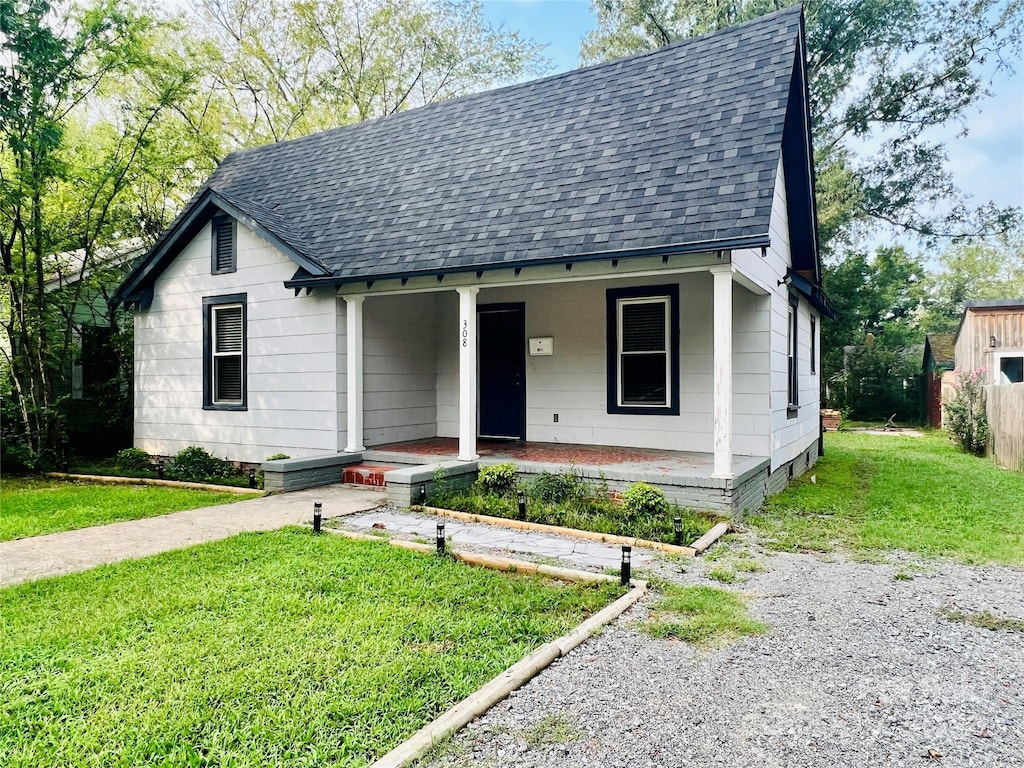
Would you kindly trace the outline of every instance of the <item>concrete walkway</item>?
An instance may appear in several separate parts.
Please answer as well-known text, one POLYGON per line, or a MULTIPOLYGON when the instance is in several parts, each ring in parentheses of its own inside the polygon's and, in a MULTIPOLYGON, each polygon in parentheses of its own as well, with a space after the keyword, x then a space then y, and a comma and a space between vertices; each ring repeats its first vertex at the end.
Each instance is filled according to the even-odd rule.
POLYGON ((263 531, 311 521, 314 500, 322 500, 324 518, 330 518, 373 509, 387 501, 382 493, 338 485, 301 491, 142 519, 0 543, 0 587, 85 570, 99 565, 137 558, 226 538, 247 531, 263 531))
MULTIPOLYGON (((476 550, 485 549, 526 554, 557 561, 568 567, 617 568, 621 565, 621 545, 614 545, 588 540, 513 529, 481 523, 469 523, 409 512, 396 512, 392 508, 349 517, 343 521, 342 528, 366 532, 377 526, 377 530, 403 538, 421 537, 431 543, 436 541, 436 527, 438 522, 445 522, 445 536, 458 548, 466 545, 476 550)), ((631 553, 634 567, 648 563, 652 558, 649 552, 635 547, 631 553)))

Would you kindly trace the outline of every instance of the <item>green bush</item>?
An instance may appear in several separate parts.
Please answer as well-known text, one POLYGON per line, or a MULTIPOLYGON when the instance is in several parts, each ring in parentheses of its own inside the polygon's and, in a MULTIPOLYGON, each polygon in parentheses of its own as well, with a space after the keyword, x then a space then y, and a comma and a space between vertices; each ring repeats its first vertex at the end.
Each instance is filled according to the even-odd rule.
POLYGON ((594 495, 594 491, 575 470, 571 469, 565 472, 557 474, 542 472, 531 481, 528 488, 529 495, 533 498, 548 503, 559 503, 582 500, 594 495))
POLYGON ((972 372, 956 371, 957 380, 954 397, 945 404, 947 427, 956 443, 966 452, 979 456, 985 453, 989 436, 989 426, 987 422, 985 403, 985 393, 981 380, 986 368, 980 368, 972 372))
POLYGON ((669 509, 669 504, 663 491, 643 482, 635 482, 622 494, 623 510, 627 519, 635 519, 647 517, 660 517, 666 515, 669 509))
POLYGON ((516 465, 510 462, 480 468, 477 481, 477 485, 483 492, 498 495, 508 495, 514 491, 518 480, 518 471, 516 465))
POLYGON ((237 474, 230 462, 217 458, 201 447, 191 446, 179 451, 165 471, 165 475, 168 479, 191 481, 201 481, 209 479, 228 478, 237 474))
POLYGON ((115 456, 115 464, 118 469, 128 471, 143 471, 151 468, 151 458, 148 453, 140 449, 134 448, 127 448, 117 452, 115 456))

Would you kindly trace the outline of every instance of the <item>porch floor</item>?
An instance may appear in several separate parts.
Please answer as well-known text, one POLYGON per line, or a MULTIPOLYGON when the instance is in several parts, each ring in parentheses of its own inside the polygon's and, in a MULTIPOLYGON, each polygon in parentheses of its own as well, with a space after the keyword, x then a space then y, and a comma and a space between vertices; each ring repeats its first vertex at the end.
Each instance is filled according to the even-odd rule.
MULTIPOLYGON (((588 475, 600 470, 620 476, 644 476, 654 481, 663 480, 709 479, 713 471, 714 457, 711 453, 571 444, 479 439, 477 443, 477 453, 489 462, 508 460, 537 469, 565 468, 571 465, 588 475)), ((367 449, 364 455, 367 460, 392 461, 409 464, 426 464, 456 460, 458 452, 458 439, 435 437, 420 440, 374 446, 367 449)), ((736 455, 734 459, 734 472, 737 480, 761 468, 768 461, 767 457, 736 455)))

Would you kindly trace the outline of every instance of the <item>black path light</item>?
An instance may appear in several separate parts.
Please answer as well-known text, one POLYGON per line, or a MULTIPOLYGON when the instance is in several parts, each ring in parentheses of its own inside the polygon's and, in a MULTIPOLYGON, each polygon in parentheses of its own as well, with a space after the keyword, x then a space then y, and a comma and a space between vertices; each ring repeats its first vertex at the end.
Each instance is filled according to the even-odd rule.
POLYGON ((250 468, 248 473, 249 487, 252 488, 257 488, 256 477, 256 472, 255 468, 250 468))
POLYGON ((627 545, 622 545, 622 555, 620 577, 620 584, 623 586, 629 586, 631 578, 631 546, 627 545))
POLYGON ((322 512, 322 501, 314 501, 313 522, 313 530, 316 534, 321 532, 322 512))
POLYGON ((438 522, 436 532, 436 550, 438 554, 444 554, 445 550, 445 522, 438 522))
POLYGON ((419 489, 419 495, 420 505, 425 504, 427 496, 426 484, 420 484, 419 489))
POLYGON ((158 460, 157 468, 158 478, 163 480, 164 478, 165 463, 163 459, 158 460))
POLYGON ((518 520, 525 521, 527 518, 526 493, 520 488, 517 493, 518 515, 518 520))
POLYGON ((682 517, 673 517, 674 533, 674 545, 682 545, 683 541, 682 536, 682 517))

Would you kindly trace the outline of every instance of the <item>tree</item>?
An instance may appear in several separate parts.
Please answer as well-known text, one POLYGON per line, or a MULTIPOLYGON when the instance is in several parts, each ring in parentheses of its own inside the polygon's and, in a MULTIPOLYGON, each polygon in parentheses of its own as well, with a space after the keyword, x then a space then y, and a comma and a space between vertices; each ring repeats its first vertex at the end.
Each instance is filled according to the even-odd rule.
MULTIPOLYGON (((808 59, 822 242, 830 251, 850 244, 859 225, 884 223, 931 238, 1007 231, 1020 217, 1019 209, 999 209, 990 203, 972 210, 959 193, 945 167, 946 149, 926 136, 929 128, 957 123, 989 93, 985 70, 1010 70, 1024 38, 1023 0, 809 0, 806 5, 808 59), (858 152, 870 140, 875 151, 858 152)), ((580 54, 586 63, 655 47, 734 24, 789 5, 788 0, 592 0, 600 27, 585 38, 580 54)))
POLYGON ((195 98, 181 109, 181 117, 196 137, 214 137, 203 142, 214 163, 233 149, 278 141, 362 120, 384 116, 412 107, 464 94, 540 71, 546 66, 538 44, 485 22, 479 0, 196 0, 202 22, 193 24, 193 37, 200 41, 184 54, 207 62, 209 75, 195 98))
MULTIPOLYGON (((2 321, 10 349, 4 351, 7 383, 12 391, 2 393, 17 415, 18 436, 30 457, 53 452, 63 438, 59 403, 67 393, 65 377, 77 329, 74 309, 87 297, 97 254, 106 245, 141 233, 127 194, 142 175, 139 164, 158 120, 188 87, 193 74, 168 65, 153 42, 167 27, 125 3, 103 0, 88 10, 41 0, 0 0, 0 41, 3 53, 0 74, 0 257, 6 314, 2 321), (84 277, 60 290, 53 290, 53 282, 69 269, 84 277), (54 255, 71 252, 74 258, 62 260, 54 255)), ((8 423, 5 430, 5 444, 13 438, 8 423)))
POLYGON ((826 378, 845 371, 844 346, 863 345, 869 334, 880 348, 897 350, 923 341, 918 322, 927 293, 927 275, 920 259, 910 254, 901 245, 879 249, 873 256, 863 252, 854 252, 836 266, 826 265, 824 279, 828 283, 838 318, 822 328, 822 368, 826 378))
POLYGON ((1024 299, 1024 232, 1016 231, 1003 236, 967 243, 955 243, 945 249, 938 258, 938 268, 930 277, 931 286, 929 307, 922 321, 924 332, 952 332, 957 326, 967 301, 994 299, 1024 299))

